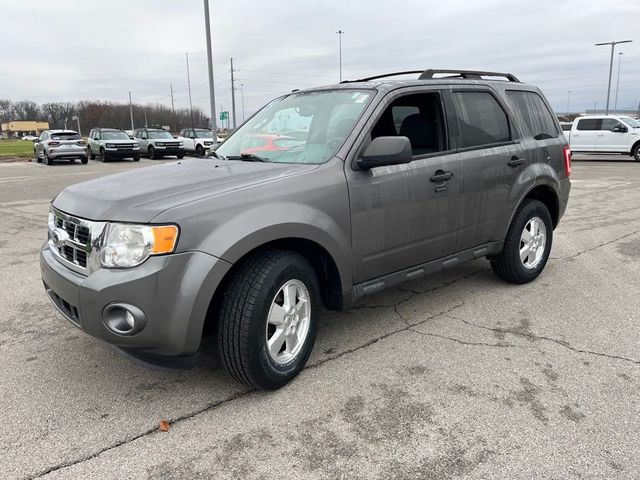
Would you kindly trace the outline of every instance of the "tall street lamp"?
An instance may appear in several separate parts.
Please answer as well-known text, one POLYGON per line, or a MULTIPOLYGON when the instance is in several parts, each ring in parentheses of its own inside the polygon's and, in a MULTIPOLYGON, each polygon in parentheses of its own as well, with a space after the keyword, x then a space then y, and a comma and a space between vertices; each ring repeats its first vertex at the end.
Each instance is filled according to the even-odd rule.
POLYGON ((571 90, 568 90, 567 105, 567 110, 566 108, 567 115, 570 111, 570 100, 571 90))
POLYGON ((342 82, 342 45, 341 40, 342 36, 345 32, 341 30, 339 30, 335 33, 337 33, 339 37, 339 81, 342 82))
POLYGON ((615 47, 617 44, 630 43, 633 41, 631 40, 626 40, 622 41, 618 41, 606 42, 595 44, 595 46, 601 46, 610 45, 611 47, 610 63, 608 83, 607 96, 606 106, 605 111, 606 116, 609 112, 610 90, 611 87, 612 73, 614 53, 615 47))
POLYGON ((614 105, 614 111, 617 111, 617 107, 618 95, 620 76, 621 62, 622 56, 625 54, 622 52, 618 52, 619 57, 619 61, 617 75, 616 91, 614 105))

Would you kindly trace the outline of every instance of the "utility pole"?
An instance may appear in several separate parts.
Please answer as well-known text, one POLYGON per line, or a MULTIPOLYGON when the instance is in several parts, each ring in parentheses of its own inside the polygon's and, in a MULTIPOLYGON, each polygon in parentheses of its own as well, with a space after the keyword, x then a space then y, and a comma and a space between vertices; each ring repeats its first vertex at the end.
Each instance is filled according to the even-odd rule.
POLYGON ((230 59, 231 67, 231 83, 232 103, 233 125, 233 129, 235 130, 237 125, 236 116, 235 95, 234 77, 233 58, 230 59))
POLYGON ((145 123, 145 127, 148 128, 147 116, 146 111, 145 109, 144 111, 144 117, 145 123))
POLYGON ((342 36, 345 32, 341 30, 339 30, 335 33, 337 33, 339 37, 339 81, 342 82, 342 44, 341 40, 342 36))
POLYGON ((187 76, 188 81, 189 101, 190 107, 191 127, 195 129, 194 122, 193 112, 192 101, 191 87, 190 80, 190 76, 189 61, 188 52, 186 52, 186 56, 187 76))
POLYGON ((571 90, 568 90, 567 107, 567 115, 570 111, 570 100, 571 90))
POLYGON ((175 116, 174 98, 174 93, 172 85, 172 83, 170 83, 171 100, 172 110, 173 115, 175 116))
POLYGON ((131 92, 129 90, 129 100, 130 112, 131 128, 133 134, 134 128, 134 118, 133 113, 131 96, 131 92))
POLYGON ((74 116, 73 115, 72 120, 77 120, 77 129, 78 133, 81 137, 82 133, 81 132, 80 121, 79 114, 78 114, 74 116))
POLYGON ((615 46, 618 44, 627 43, 631 43, 633 40, 626 40, 622 41, 618 41, 606 42, 595 44, 595 46, 601 46, 610 45, 611 47, 610 62, 609 73, 607 94, 607 98, 605 110, 605 115, 608 115, 609 111, 610 93, 612 76, 613 62, 615 46))
POLYGON ((618 95, 620 76, 621 62, 622 56, 624 55, 623 51, 618 53, 619 57, 619 60, 617 76, 616 91, 614 105, 614 111, 617 111, 617 107, 618 95))
POLYGON ((212 51, 211 40, 211 32, 210 21, 209 4, 209 0, 204 0, 205 28, 206 34, 208 69, 208 73, 210 96, 211 125, 214 141, 217 137, 216 112, 215 103, 214 84, 212 51))
POLYGON ((245 113, 244 94, 244 85, 242 82, 240 88, 241 89, 241 93, 242 111, 242 122, 244 125, 245 119, 245 113))

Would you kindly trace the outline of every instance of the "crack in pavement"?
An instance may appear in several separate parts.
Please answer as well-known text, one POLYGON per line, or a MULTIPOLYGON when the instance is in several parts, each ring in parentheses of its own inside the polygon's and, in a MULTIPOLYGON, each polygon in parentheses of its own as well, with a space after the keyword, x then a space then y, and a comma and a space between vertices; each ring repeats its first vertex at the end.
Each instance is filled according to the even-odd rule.
POLYGON ((585 250, 580 251, 574 254, 562 257, 549 257, 550 260, 567 260, 575 258, 585 253, 588 253, 592 251, 619 241, 640 233, 640 230, 636 230, 636 231, 629 233, 615 239, 605 242, 598 244, 595 246, 585 250))
POLYGON ((466 341, 443 335, 432 333, 419 331, 409 327, 409 331, 422 335, 427 336, 439 338, 452 341, 463 345, 474 346, 492 347, 503 348, 529 348, 522 346, 513 344, 499 343, 498 344, 482 342, 474 342, 466 341))
POLYGON ((489 327, 482 325, 457 317, 450 315, 444 315, 447 317, 477 328, 503 334, 509 334, 529 338, 535 340, 543 340, 554 343, 572 351, 579 353, 603 357, 611 359, 619 360, 635 364, 640 364, 640 360, 637 360, 623 356, 615 355, 589 350, 581 349, 571 346, 568 342, 543 335, 537 335, 529 333, 502 328, 494 327, 489 327))

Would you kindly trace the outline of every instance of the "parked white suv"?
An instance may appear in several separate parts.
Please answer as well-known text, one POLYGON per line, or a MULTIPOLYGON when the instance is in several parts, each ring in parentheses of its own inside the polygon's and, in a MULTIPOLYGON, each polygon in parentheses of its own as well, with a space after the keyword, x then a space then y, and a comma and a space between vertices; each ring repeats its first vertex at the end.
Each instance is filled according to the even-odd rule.
POLYGON ((178 140, 182 141, 184 150, 189 153, 194 153, 201 158, 205 155, 206 151, 210 149, 214 143, 213 134, 211 130, 199 128, 188 128, 181 130, 178 140))
POLYGON ((569 137, 571 152, 606 153, 619 153, 633 156, 636 161, 640 161, 640 122, 628 116, 621 116, 610 115, 606 116, 583 116, 576 119, 573 124, 569 137))

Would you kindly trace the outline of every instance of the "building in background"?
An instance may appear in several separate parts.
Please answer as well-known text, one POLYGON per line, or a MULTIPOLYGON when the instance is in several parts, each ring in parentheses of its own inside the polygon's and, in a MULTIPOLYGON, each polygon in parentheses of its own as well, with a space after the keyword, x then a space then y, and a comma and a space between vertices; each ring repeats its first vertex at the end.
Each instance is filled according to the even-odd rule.
POLYGON ((36 121, 12 121, 14 122, 3 123, 1 126, 1 133, 3 138, 19 138, 26 135, 32 135, 39 136, 42 131, 50 129, 48 122, 36 121))

